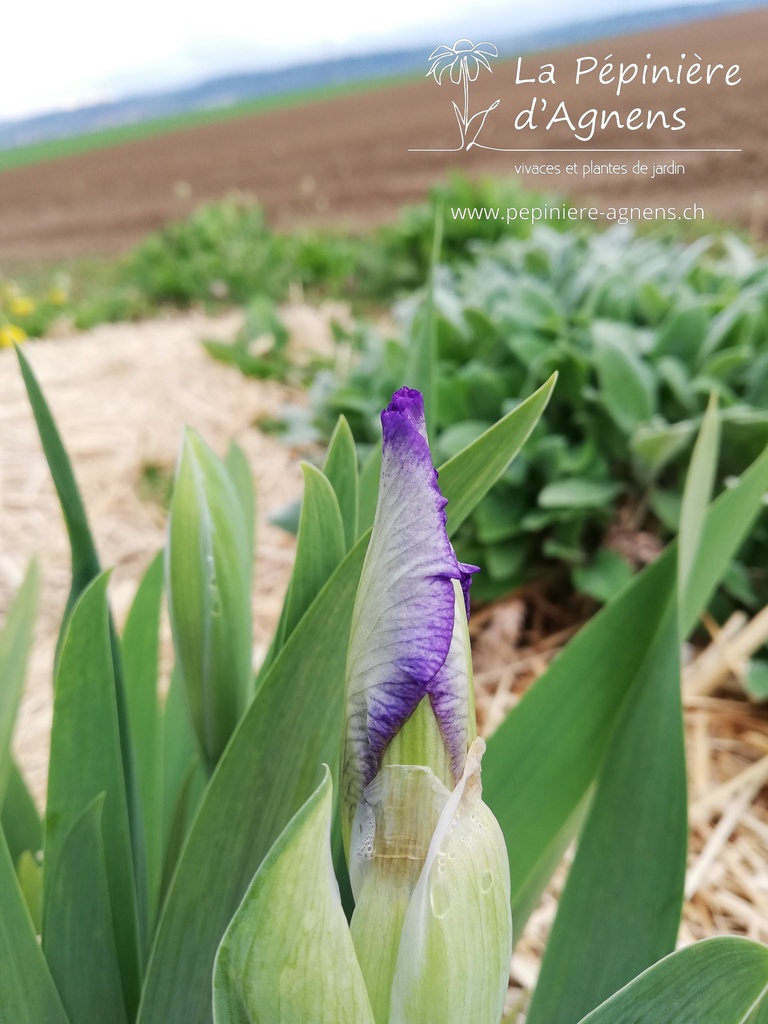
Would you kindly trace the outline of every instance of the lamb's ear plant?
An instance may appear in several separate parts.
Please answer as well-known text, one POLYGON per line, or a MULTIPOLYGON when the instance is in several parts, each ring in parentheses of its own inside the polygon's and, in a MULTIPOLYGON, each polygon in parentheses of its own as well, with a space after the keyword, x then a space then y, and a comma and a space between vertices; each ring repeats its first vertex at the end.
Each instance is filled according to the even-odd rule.
POLYGON ((107 586, 63 446, 29 366, 23 371, 71 535, 76 583, 58 651, 45 834, 8 748, 34 612, 34 569, 0 633, 0 1023, 281 1024, 499 1022, 511 946, 510 913, 517 937, 568 843, 578 837, 577 852, 527 1019, 533 1024, 737 1024, 764 1020, 768 949, 742 938, 717 938, 674 953, 685 863, 685 774, 679 692, 679 648, 753 523, 768 485, 768 451, 704 511, 717 437, 713 406, 696 449, 681 540, 630 582, 571 642, 488 742, 479 776, 483 741, 475 739, 463 586, 470 569, 454 553, 450 538, 509 464, 539 419, 555 382, 551 380, 442 467, 436 485, 417 393, 401 391, 385 416, 381 487, 373 533, 369 529, 377 464, 358 470, 343 423, 323 471, 308 467, 296 563, 275 642, 255 681, 245 667, 245 579, 250 575, 252 498, 238 456, 219 461, 198 441, 181 457, 167 562, 178 666, 164 703, 157 689, 157 636, 162 577, 159 561, 150 566, 121 639, 110 626, 107 586), (337 892, 347 865, 356 902, 349 926, 337 892), (42 879, 42 922, 35 906, 42 879))

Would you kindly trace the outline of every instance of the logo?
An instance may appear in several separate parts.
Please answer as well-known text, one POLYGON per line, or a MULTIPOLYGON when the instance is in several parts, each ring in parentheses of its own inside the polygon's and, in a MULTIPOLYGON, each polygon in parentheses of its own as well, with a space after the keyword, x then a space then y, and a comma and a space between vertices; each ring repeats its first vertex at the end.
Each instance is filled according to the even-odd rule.
POLYGON ((492 72, 489 60, 498 57, 498 49, 494 44, 487 42, 473 44, 469 39, 459 39, 451 46, 442 45, 436 48, 429 57, 431 64, 426 77, 433 76, 438 85, 443 85, 443 77, 448 73, 449 84, 463 87, 463 109, 452 99, 452 104, 457 121, 460 135, 459 146, 435 151, 452 152, 471 149, 475 145, 489 114, 499 106, 500 100, 496 99, 489 107, 470 115, 469 84, 477 80, 482 67, 492 72))
POLYGON ((458 145, 435 148, 411 148, 410 152, 450 153, 478 148, 508 153, 540 152, 740 152, 727 147, 688 147, 670 144, 676 133, 687 129, 688 108, 682 104, 670 111, 671 99, 679 86, 678 98, 690 103, 695 98, 692 87, 700 94, 737 87, 742 81, 741 66, 704 60, 699 54, 681 53, 678 60, 659 63, 649 51, 633 61, 616 60, 611 52, 605 56, 564 54, 556 66, 552 61, 532 66, 532 57, 516 57, 510 107, 505 107, 502 120, 504 130, 523 134, 523 147, 488 145, 478 140, 490 116, 502 103, 498 97, 487 107, 472 111, 470 84, 476 82, 483 68, 492 74, 491 61, 500 56, 495 44, 460 38, 452 46, 440 45, 430 55, 427 76, 458 95, 451 101, 458 128, 458 145), (530 148, 532 131, 545 144, 530 148), (583 99, 595 103, 584 110, 583 99), (607 148, 597 148, 605 138, 607 148), (627 141, 630 145, 617 145, 617 141, 627 141), (551 137, 556 145, 545 145, 551 137), (641 145, 645 137, 651 145, 641 145))

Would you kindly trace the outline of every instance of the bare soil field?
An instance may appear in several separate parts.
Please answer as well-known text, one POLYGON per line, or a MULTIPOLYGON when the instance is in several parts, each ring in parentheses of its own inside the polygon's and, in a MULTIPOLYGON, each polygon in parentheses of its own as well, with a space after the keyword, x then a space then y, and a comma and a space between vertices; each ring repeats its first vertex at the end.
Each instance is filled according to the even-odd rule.
POLYGON ((357 226, 393 219, 400 205, 422 198, 431 183, 453 166, 471 175, 511 176, 521 161, 562 165, 560 174, 522 175, 526 185, 555 190, 606 205, 701 206, 708 216, 748 226, 761 239, 766 216, 768 168, 768 13, 766 9, 622 37, 525 58, 521 78, 536 75, 541 64, 551 60, 557 68, 557 85, 515 84, 517 61, 497 61, 470 86, 470 113, 501 99, 482 130, 483 145, 526 150, 576 148, 577 153, 496 152, 478 148, 462 152, 410 152, 414 149, 457 147, 459 139, 451 101, 462 103, 461 87, 430 79, 186 130, 0 173, 0 266, 122 251, 170 219, 187 214, 193 206, 236 189, 255 194, 264 204, 274 227, 335 222, 357 226), (617 110, 624 121, 633 107, 671 112, 684 105, 686 129, 674 132, 657 124, 649 131, 610 127, 590 141, 579 143, 566 123, 535 131, 515 129, 514 116, 536 96, 548 98, 548 117, 563 99, 574 117, 591 108, 617 110), (722 71, 713 85, 631 84, 617 98, 615 86, 600 84, 596 71, 574 84, 576 58, 593 54, 599 62, 646 61, 659 64, 740 64, 742 81, 731 88, 722 83, 722 71), (628 164, 628 174, 567 175, 566 162, 628 164), (631 174, 631 166, 639 159, 684 168, 653 178, 631 174), (635 147, 663 149, 676 146, 700 152, 599 153, 599 149, 635 147), (741 152, 701 152, 715 148, 734 148, 741 152))

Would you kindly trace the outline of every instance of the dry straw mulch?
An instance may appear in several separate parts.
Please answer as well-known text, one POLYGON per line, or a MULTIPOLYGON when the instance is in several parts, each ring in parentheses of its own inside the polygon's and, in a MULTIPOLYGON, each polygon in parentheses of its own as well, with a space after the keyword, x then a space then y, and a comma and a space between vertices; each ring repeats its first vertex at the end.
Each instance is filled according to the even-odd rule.
MULTIPOLYGON (((114 566, 110 593, 118 622, 123 622, 142 572, 164 541, 163 508, 140 494, 146 465, 172 472, 182 425, 191 424, 221 454, 235 438, 248 457, 258 487, 258 540, 253 601, 256 661, 264 653, 278 615, 293 558, 293 540, 267 522, 269 516, 301 493, 299 454, 253 428, 258 419, 275 417, 284 403, 301 397, 280 385, 245 380, 233 371, 212 361, 199 346, 200 337, 230 338, 240 322, 236 314, 214 320, 196 314, 137 325, 104 326, 79 337, 31 344, 27 351, 55 415, 78 477, 104 566, 114 566)), ((768 631, 768 614, 749 624, 738 618, 719 629, 711 623, 712 648, 689 661, 683 686, 690 779, 690 850, 681 944, 722 931, 768 942, 768 715, 747 701, 733 679, 743 673, 746 658, 768 631)), ((4 616, 31 556, 38 555, 42 569, 43 593, 27 687, 14 740, 15 753, 38 800, 44 799, 51 711, 51 669, 56 635, 69 584, 69 557, 65 531, 13 354, 0 351, 0 621, 4 616)), ((556 608, 536 588, 477 613, 473 623, 480 729, 489 734, 578 627, 580 608, 556 608)), ((562 865, 515 952, 511 980, 518 993, 533 986, 568 864, 562 865)), ((293 344, 301 351, 327 346, 329 319, 337 310, 286 309, 293 344)))

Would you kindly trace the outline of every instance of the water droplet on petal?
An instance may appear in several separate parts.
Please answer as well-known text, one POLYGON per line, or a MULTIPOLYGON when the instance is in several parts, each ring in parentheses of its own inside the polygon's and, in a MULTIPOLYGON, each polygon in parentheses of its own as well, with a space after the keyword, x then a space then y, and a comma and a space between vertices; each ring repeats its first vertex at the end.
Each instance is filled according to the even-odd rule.
POLYGON ((442 919, 447 915, 450 909, 451 901, 451 891, 449 885, 444 881, 435 881, 430 888, 430 905, 433 916, 437 919, 442 919))

